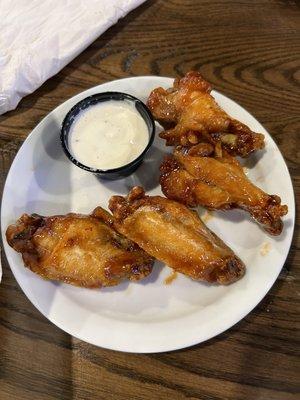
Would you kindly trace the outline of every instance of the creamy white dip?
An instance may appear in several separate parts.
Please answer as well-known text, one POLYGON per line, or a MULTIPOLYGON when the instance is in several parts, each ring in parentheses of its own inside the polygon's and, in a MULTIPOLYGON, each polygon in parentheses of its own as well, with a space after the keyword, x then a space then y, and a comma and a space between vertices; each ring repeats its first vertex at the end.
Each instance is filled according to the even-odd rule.
POLYGON ((147 146, 149 139, 148 129, 144 120, 135 108, 134 104, 128 101, 109 100, 90 107, 80 113, 75 119, 72 125, 69 135, 69 149, 74 158, 86 166, 97 169, 113 169, 127 164, 137 158, 147 146))

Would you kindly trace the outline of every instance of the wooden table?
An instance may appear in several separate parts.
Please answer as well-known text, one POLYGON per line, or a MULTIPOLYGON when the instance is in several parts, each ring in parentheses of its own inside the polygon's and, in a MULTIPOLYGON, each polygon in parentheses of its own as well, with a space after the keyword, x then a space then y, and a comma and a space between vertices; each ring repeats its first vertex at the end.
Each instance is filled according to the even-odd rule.
MULTIPOLYGON (((21 102, 16 110, 0 117, 0 141, 1 189, 11 163, 22 142, 41 119, 55 107, 76 94, 97 84, 122 77, 148 75, 179 76, 191 69, 198 69, 213 85, 250 111, 272 134, 285 158, 292 176, 296 195, 300 194, 299 141, 300 130, 299 107, 299 76, 300 14, 295 1, 265 0, 215 1, 159 0, 148 2, 133 12, 108 31, 62 71, 21 102)), ((192 399, 211 400, 240 399, 286 400, 299 398, 299 363, 297 364, 297 341, 299 334, 296 329, 299 294, 299 232, 297 227, 290 253, 278 280, 270 292, 251 314, 231 329, 214 339, 194 347, 169 353, 145 355, 125 354, 94 347, 71 337, 53 325, 37 311, 27 299, 16 282, 3 255, 4 276, 0 288, 0 400, 109 399, 192 399)))

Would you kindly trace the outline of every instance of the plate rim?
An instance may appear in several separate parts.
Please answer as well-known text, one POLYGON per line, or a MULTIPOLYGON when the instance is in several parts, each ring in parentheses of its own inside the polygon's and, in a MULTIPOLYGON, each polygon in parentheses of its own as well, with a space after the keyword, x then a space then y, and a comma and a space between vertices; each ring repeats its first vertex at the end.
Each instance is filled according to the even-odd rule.
POLYGON ((158 348, 155 344, 153 349, 152 344, 148 343, 148 349, 142 349, 132 347, 126 348, 124 346, 114 345, 100 344, 90 338, 88 340, 79 334, 75 334, 66 326, 51 315, 47 315, 41 308, 39 303, 34 298, 30 297, 30 290, 25 289, 23 281, 17 277, 11 264, 10 256, 8 254, 9 247, 6 241, 5 232, 5 227, 3 225, 3 206, 5 197, 6 187, 14 166, 18 161, 19 155, 22 148, 29 139, 36 134, 35 132, 38 128, 51 113, 56 113, 58 109, 63 107, 69 101, 75 101, 84 94, 94 90, 106 84, 127 80, 151 79, 156 80, 173 80, 174 78, 165 76, 145 75, 146 76, 127 77, 106 82, 94 86, 76 94, 63 102, 45 115, 42 119, 30 132, 18 150, 10 167, 4 183, 1 204, 1 236, 4 252, 9 266, 18 284, 27 298, 42 315, 52 323, 65 332, 78 339, 94 345, 98 347, 130 353, 157 353, 177 350, 187 348, 204 342, 217 336, 233 327, 250 313, 264 298, 270 290, 276 281, 285 263, 290 250, 294 234, 295 224, 295 194, 293 184, 289 170, 284 158, 279 148, 271 135, 255 117, 244 107, 231 98, 218 91, 214 90, 212 91, 231 101, 244 110, 258 123, 259 123, 268 134, 268 138, 275 147, 280 158, 286 170, 292 195, 292 210, 289 206, 289 213, 292 219, 293 223, 290 234, 290 240, 288 246, 284 249, 283 260, 278 273, 274 275, 273 279, 269 280, 265 288, 264 294, 254 301, 254 306, 252 303, 245 309, 240 314, 232 323, 207 335, 203 338, 188 341, 188 343, 179 345, 161 346, 163 348, 158 348))

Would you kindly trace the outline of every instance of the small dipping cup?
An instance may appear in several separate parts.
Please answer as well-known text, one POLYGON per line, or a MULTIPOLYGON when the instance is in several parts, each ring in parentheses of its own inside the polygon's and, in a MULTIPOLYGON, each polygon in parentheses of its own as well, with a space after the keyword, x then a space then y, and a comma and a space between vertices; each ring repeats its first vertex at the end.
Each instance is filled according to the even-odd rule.
POLYGON ((131 174, 141 163, 143 159, 153 142, 155 135, 155 124, 151 113, 145 104, 140 100, 128 94, 120 92, 105 92, 92 95, 80 101, 72 107, 63 120, 60 138, 63 149, 70 161, 78 167, 90 172, 96 174, 102 178, 111 180, 120 179, 131 174), (97 169, 81 163, 76 158, 70 151, 69 138, 72 125, 76 120, 80 113, 84 111, 88 108, 102 102, 110 101, 111 100, 131 102, 146 124, 148 131, 149 138, 148 139, 148 143, 142 152, 133 160, 125 165, 110 169, 97 169))

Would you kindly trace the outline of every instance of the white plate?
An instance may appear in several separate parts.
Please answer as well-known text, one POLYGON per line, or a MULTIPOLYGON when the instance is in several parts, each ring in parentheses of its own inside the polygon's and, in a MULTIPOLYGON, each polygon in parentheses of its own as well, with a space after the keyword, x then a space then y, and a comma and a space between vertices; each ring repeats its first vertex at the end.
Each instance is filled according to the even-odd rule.
POLYGON ((90 89, 72 98, 51 112, 30 134, 19 151, 11 167, 5 186, 2 203, 2 235, 7 258, 15 277, 25 294, 44 316, 63 330, 80 339, 98 346, 128 352, 158 352, 174 350, 202 342, 226 330, 248 314, 264 297, 276 279, 285 261, 292 238, 294 222, 294 196, 288 169, 276 145, 264 128, 244 109, 220 93, 214 92, 215 98, 228 113, 250 126, 254 130, 266 134, 266 151, 252 157, 247 162, 256 166, 249 171, 249 178, 268 193, 280 195, 284 204, 288 204, 289 212, 285 220, 284 231, 280 237, 270 237, 248 218, 247 214, 236 210, 224 213, 216 212, 207 224, 217 234, 240 256, 247 266, 247 273, 243 279, 229 286, 211 286, 193 281, 181 274, 170 286, 163 283, 171 270, 157 262, 151 276, 138 283, 124 283, 116 287, 98 290, 83 289, 43 280, 23 266, 20 256, 7 245, 4 235, 7 226, 18 218, 22 213, 63 214, 71 211, 75 212, 88 213, 99 205, 106 208, 110 197, 115 194, 126 194, 133 185, 142 184, 150 195, 162 194, 158 183, 158 168, 164 153, 169 150, 164 145, 164 141, 156 137, 154 145, 143 165, 132 176, 120 181, 100 181, 93 175, 74 166, 65 156, 61 148, 59 138, 61 121, 69 109, 78 101, 91 94, 107 91, 121 91, 129 93, 145 101, 151 90, 159 86, 168 87, 172 86, 172 78, 152 77, 131 78, 110 82, 90 89), (266 242, 269 250, 265 256, 261 255, 260 250, 266 242))

